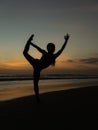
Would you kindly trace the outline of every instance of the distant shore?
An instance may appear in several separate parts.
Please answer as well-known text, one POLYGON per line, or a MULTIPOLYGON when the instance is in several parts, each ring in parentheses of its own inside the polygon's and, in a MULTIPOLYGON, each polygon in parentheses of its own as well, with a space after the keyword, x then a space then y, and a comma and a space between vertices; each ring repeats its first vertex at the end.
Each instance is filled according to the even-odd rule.
POLYGON ((18 128, 38 129, 36 128, 45 129, 67 129, 67 130, 71 128, 72 129, 79 129, 86 130, 90 128, 96 130, 94 129, 98 129, 98 86, 91 86, 89 87, 85 87, 74 89, 57 91, 53 92, 48 92, 40 95, 41 102, 40 103, 36 103, 35 96, 27 96, 20 98, 18 98, 11 100, 3 102, 0 102, 0 122, 3 126, 3 127, 7 125, 7 128, 13 128, 12 125, 13 123, 14 125, 14 128, 20 129, 18 128))

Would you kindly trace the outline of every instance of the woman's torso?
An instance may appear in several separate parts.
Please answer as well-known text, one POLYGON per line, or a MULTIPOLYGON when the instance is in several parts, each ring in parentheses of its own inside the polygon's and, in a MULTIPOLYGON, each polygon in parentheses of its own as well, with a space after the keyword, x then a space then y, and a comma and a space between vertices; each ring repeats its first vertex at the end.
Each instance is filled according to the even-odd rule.
POLYGON ((47 53, 44 53, 39 61, 39 65, 41 69, 47 68, 48 66, 52 65, 55 60, 54 54, 51 54, 50 52, 50 54, 46 52, 47 53))

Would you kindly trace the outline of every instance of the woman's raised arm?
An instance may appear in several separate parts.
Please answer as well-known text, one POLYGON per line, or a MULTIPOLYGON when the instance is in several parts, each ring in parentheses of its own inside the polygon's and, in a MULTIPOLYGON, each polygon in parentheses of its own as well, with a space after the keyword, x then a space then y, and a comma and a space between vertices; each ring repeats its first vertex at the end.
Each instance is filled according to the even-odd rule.
POLYGON ((56 58, 61 54, 65 47, 69 38, 69 34, 65 35, 67 36, 64 36, 65 41, 63 45, 59 51, 55 54, 55 58, 56 58))

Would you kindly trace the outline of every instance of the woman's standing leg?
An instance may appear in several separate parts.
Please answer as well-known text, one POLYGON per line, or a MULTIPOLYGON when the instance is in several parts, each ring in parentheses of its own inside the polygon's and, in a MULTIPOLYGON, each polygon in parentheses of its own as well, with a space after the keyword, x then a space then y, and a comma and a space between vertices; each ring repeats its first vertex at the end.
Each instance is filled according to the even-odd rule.
POLYGON ((33 79, 34 82, 34 90, 37 102, 41 101, 40 100, 39 95, 39 86, 38 86, 40 75, 40 71, 36 69, 35 71, 34 69, 34 76, 33 74, 34 78, 33 76, 34 80, 33 79))

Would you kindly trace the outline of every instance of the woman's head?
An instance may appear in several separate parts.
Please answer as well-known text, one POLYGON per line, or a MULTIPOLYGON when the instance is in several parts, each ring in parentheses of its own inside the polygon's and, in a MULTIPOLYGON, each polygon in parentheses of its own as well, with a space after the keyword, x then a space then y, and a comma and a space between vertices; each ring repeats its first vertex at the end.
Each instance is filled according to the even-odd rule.
POLYGON ((53 53, 54 53, 55 49, 55 45, 52 43, 48 43, 47 48, 48 52, 53 53))

